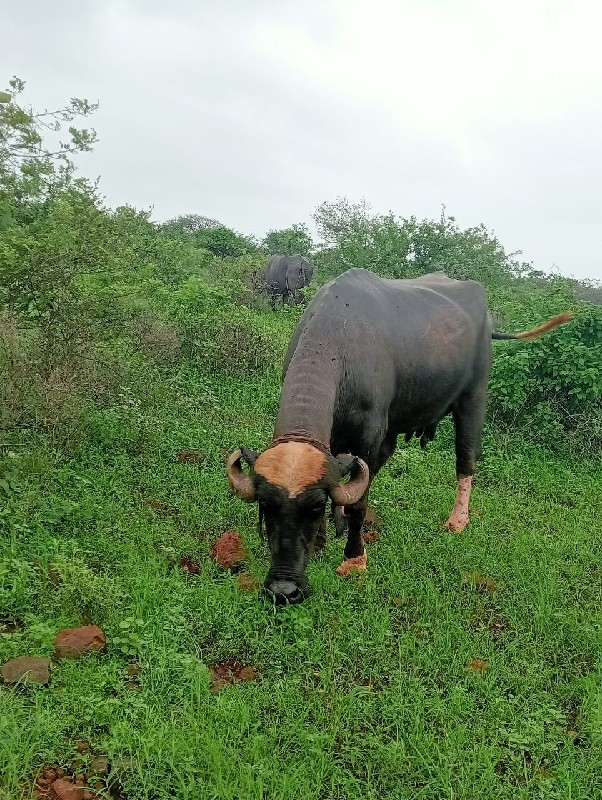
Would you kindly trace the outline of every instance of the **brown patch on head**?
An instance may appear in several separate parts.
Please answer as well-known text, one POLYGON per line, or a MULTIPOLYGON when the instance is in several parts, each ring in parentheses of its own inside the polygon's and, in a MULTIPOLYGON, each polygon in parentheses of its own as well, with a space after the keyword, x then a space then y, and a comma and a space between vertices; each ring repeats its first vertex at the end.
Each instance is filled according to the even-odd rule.
POLYGON ((286 490, 290 498, 295 498, 310 486, 317 483, 326 476, 328 463, 326 456, 316 448, 306 443, 296 442, 286 442, 269 449, 260 455, 254 465, 255 472, 266 480, 270 484, 286 490))

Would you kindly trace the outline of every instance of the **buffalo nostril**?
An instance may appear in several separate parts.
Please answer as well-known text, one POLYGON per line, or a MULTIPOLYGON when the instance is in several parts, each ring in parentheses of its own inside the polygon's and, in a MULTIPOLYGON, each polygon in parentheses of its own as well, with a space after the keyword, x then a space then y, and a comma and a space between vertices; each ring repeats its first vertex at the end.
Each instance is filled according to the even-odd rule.
POLYGON ((303 592, 295 582, 290 580, 268 580, 265 585, 265 591, 269 598, 277 605, 286 604, 296 604, 302 602, 305 596, 303 592))

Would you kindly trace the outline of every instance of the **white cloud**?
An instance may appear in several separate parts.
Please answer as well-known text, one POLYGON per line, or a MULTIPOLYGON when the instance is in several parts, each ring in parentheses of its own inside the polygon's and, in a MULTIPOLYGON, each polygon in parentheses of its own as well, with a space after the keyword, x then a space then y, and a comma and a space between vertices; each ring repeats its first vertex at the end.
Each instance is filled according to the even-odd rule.
POLYGON ((602 64, 596 44, 602 15, 595 0, 511 0, 503 4, 472 0, 338 0, 332 3, 271 1, 124 0, 94 4, 63 0, 53 3, 31 0, 4 12, 5 37, 0 63, 6 81, 14 72, 27 80, 31 102, 48 106, 74 95, 102 101, 95 123, 102 139, 94 154, 81 160, 85 173, 102 175, 101 184, 111 204, 154 205, 157 218, 194 210, 261 236, 266 229, 308 219, 317 203, 344 193, 357 200, 364 195, 377 210, 437 217, 442 203, 465 225, 484 223, 495 229, 508 250, 522 249, 538 268, 548 269, 555 263, 566 273, 602 278, 597 236, 601 214, 602 64))

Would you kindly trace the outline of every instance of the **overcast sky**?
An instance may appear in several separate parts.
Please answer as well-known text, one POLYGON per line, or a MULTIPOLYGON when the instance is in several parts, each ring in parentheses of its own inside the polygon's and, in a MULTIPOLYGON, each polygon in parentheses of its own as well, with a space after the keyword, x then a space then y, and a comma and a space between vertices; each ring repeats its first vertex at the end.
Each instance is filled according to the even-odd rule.
POLYGON ((25 99, 35 106, 55 106, 73 95, 101 101, 93 123, 101 139, 94 152, 78 159, 83 173, 100 179, 108 204, 152 207, 155 220, 190 212, 211 216, 242 232, 263 236, 267 230, 307 221, 318 204, 345 194, 352 200, 366 199, 375 211, 438 218, 443 203, 463 227, 483 223, 494 230, 508 251, 518 250, 539 269, 601 279, 602 187, 602 5, 594 0, 264 0, 25 0, 0 3, 0 89, 14 73, 28 82, 25 99))

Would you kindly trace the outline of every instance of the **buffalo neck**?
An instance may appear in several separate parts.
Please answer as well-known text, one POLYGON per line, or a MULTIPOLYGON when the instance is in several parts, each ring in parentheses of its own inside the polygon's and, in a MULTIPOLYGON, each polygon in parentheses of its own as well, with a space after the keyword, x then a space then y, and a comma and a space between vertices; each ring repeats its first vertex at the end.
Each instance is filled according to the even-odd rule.
POLYGON ((306 433, 329 447, 337 393, 337 374, 336 361, 322 353, 320 346, 307 347, 299 346, 289 365, 283 382, 277 419, 275 429, 275 437, 291 433, 306 433))

